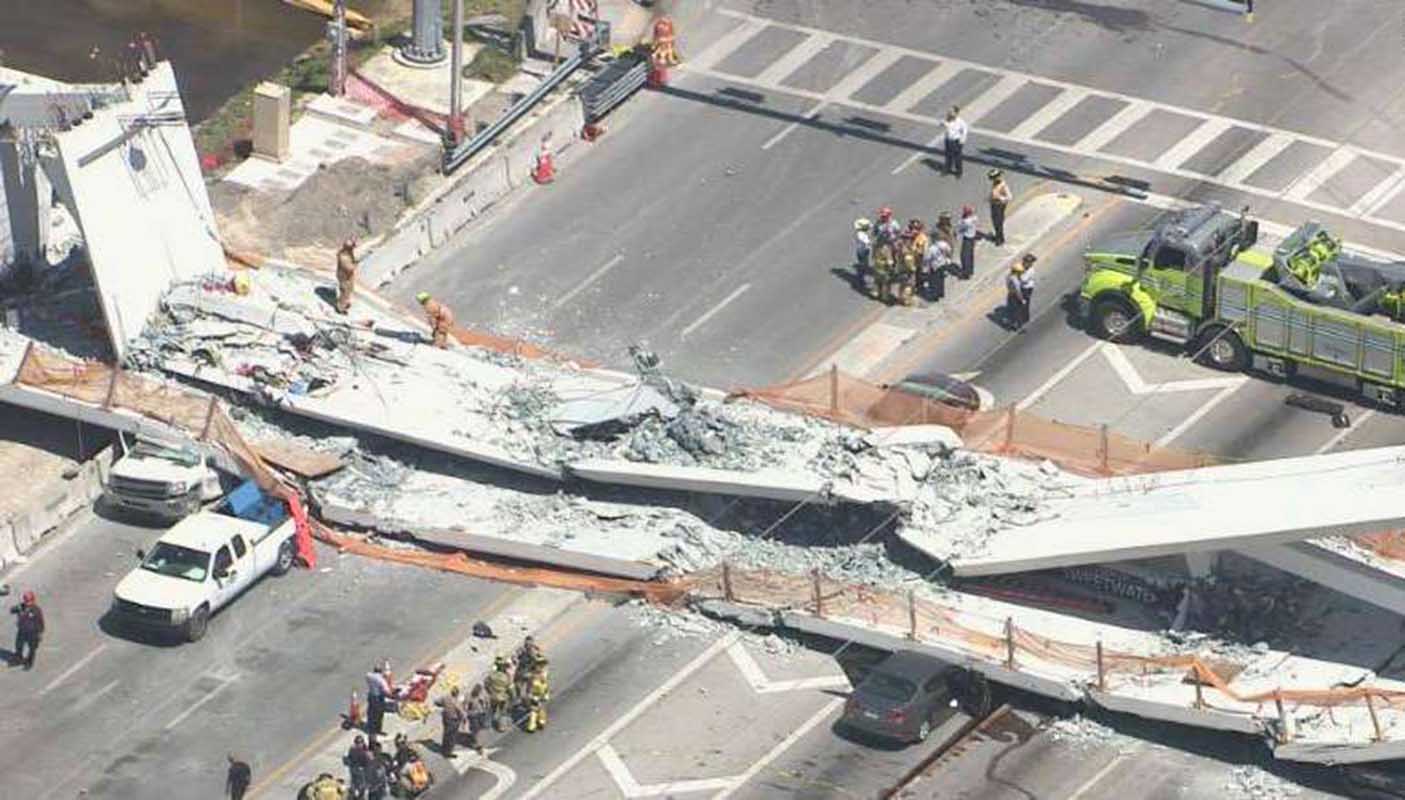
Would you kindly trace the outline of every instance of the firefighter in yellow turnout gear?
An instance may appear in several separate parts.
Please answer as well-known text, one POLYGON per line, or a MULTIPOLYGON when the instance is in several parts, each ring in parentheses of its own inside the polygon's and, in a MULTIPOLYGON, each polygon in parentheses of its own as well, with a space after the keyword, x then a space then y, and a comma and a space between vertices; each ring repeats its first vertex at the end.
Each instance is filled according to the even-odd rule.
POLYGON ((503 718, 511 712, 513 685, 512 677, 509 673, 510 663, 506 657, 500 655, 496 658, 494 669, 484 680, 484 686, 488 695, 489 715, 493 728, 498 731, 503 731, 506 726, 503 718))
POLYGON ((536 662, 528 688, 527 700, 528 710, 528 715, 525 728, 526 732, 535 732, 545 727, 547 723, 547 704, 550 698, 550 693, 546 658, 541 658, 536 662))

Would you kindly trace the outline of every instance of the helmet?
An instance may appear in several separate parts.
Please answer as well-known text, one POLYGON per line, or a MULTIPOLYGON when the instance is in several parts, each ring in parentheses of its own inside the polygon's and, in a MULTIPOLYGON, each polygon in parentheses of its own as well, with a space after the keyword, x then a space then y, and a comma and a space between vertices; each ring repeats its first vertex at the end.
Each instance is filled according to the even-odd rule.
POLYGON ((1031 253, 1025 253, 1021 259, 1021 266, 1026 267, 1026 268, 1031 266, 1037 261, 1037 257, 1031 253))
POLYGON ((987 176, 990 180, 995 180, 999 179, 1003 177, 1003 172, 998 169, 992 169, 988 171, 987 176))
POLYGON ((1011 271, 1017 275, 1026 271, 1026 264, 1023 262, 1017 262, 1011 266, 1011 271))
POLYGON ((425 304, 432 298, 428 292, 421 292, 416 295, 416 300, 421 304, 425 304))
POLYGON ((879 209, 878 216, 880 220, 885 221, 891 219, 893 213, 891 208, 886 206, 879 209))
POLYGON ((856 231, 868 231, 872 226, 872 222, 866 218, 860 218, 855 220, 854 227, 856 231))
POLYGON ((495 659, 495 668, 504 669, 508 668, 510 663, 507 657, 499 654, 495 659))
POLYGON ((908 228, 913 231, 922 231, 925 227, 924 223, 919 219, 914 218, 909 221, 908 228))
POLYGON ((22 598, 22 603, 25 605, 34 605, 36 602, 36 595, 34 591, 28 590, 23 593, 22 598))
POLYGON ((356 237, 350 237, 345 240, 343 244, 343 248, 348 249, 354 249, 357 243, 356 237))

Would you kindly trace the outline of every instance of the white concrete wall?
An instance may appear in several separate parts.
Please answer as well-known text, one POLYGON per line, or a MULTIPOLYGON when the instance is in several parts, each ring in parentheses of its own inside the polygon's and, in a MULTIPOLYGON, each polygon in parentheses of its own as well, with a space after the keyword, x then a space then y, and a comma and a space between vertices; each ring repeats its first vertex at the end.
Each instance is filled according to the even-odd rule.
POLYGON ((114 351, 120 360, 129 341, 139 334, 170 282, 224 270, 223 251, 171 66, 163 61, 133 92, 132 100, 98 110, 93 118, 56 136, 66 186, 59 186, 83 233, 114 351))

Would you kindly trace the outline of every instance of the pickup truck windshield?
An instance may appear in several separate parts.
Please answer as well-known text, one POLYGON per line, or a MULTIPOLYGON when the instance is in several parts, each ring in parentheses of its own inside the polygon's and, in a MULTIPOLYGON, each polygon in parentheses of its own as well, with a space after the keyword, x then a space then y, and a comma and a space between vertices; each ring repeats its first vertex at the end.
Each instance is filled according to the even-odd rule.
POLYGON ((192 451, 170 446, 147 440, 138 440, 131 453, 138 457, 163 459, 189 467, 196 466, 199 462, 199 456, 192 451))
POLYGON ((180 546, 158 542, 142 564, 142 568, 163 575, 185 579, 197 582, 203 582, 207 574, 209 562, 209 554, 180 546))

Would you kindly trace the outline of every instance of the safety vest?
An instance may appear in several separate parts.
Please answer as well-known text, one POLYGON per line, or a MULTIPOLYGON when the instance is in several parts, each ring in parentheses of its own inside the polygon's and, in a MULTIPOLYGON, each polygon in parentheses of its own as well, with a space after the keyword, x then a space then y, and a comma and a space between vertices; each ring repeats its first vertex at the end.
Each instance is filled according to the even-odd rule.
POLYGON ((511 682, 506 673, 500 670, 494 670, 485 680, 485 687, 489 695, 495 700, 506 700, 510 694, 511 688, 511 682))
POLYGON ((543 703, 549 701, 549 685, 547 680, 541 676, 536 676, 531 682, 529 691, 531 699, 536 702, 543 703))
POLYGON ((410 780, 411 785, 414 789, 419 790, 426 788, 429 784, 429 773, 423 762, 419 761, 412 761, 406 768, 406 773, 410 780))

